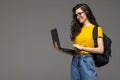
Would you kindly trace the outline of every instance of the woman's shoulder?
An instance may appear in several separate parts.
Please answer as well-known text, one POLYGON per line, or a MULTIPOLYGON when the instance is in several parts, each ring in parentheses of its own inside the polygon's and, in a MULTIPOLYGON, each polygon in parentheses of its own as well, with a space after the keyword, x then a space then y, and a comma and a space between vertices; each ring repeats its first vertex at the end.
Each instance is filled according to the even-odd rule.
POLYGON ((101 25, 98 25, 98 30, 103 30, 101 25))
POLYGON ((99 27, 97 28, 102 30, 102 26, 100 25, 93 25, 95 27, 99 27))

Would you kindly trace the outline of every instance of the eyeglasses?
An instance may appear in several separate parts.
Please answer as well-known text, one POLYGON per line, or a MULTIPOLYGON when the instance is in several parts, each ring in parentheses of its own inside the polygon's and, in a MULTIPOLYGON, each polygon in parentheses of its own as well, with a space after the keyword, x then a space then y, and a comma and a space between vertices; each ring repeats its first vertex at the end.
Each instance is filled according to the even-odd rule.
POLYGON ((84 12, 80 12, 74 15, 77 17, 78 16, 81 16, 82 13, 84 13, 84 12))

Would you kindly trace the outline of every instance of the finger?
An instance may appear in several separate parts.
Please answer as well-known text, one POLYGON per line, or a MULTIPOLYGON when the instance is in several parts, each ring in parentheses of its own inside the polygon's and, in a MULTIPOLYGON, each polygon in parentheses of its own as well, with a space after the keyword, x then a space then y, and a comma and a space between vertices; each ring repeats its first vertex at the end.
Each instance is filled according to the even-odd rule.
POLYGON ((56 41, 55 42, 55 47, 58 48, 58 45, 56 41))

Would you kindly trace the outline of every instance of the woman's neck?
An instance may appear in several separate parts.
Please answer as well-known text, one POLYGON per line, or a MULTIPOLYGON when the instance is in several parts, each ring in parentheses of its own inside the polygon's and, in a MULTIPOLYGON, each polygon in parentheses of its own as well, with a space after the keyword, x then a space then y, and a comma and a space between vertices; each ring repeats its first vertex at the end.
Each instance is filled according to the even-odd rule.
POLYGON ((83 26, 89 26, 93 24, 91 23, 90 23, 87 19, 83 24, 83 26))

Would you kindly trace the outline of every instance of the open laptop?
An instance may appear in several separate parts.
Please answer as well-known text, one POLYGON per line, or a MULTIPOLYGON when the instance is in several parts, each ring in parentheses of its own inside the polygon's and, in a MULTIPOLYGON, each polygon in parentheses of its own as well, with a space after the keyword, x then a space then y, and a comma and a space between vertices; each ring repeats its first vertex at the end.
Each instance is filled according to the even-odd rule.
POLYGON ((51 34, 53 42, 53 46, 55 47, 55 43, 56 41, 59 48, 60 49, 65 52, 71 53, 74 54, 75 52, 75 50, 66 48, 62 48, 60 44, 58 33, 56 28, 55 28, 51 30, 51 34))

